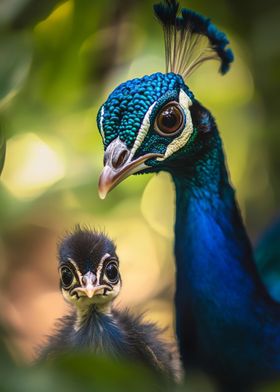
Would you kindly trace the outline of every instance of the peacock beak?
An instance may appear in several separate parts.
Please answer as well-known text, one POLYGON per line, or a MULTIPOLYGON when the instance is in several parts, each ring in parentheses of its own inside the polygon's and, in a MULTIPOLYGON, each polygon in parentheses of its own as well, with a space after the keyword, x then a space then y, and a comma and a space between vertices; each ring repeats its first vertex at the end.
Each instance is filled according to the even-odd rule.
POLYGON ((145 162, 150 159, 157 157, 162 157, 162 154, 153 153, 149 153, 142 156, 136 159, 132 160, 131 151, 127 149, 124 143, 117 139, 110 144, 107 149, 104 156, 104 168, 100 175, 98 189, 100 198, 105 199, 106 195, 121 182, 125 179, 131 175, 136 173, 149 167, 145 162))

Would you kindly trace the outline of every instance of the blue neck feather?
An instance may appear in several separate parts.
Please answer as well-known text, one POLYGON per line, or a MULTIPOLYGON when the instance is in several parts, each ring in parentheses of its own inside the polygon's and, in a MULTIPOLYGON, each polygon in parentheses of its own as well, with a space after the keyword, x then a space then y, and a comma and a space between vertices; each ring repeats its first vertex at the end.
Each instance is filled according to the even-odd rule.
POLYGON ((115 357, 120 357, 125 355, 124 348, 126 344, 126 340, 123 332, 111 315, 108 315, 101 312, 94 306, 91 306, 83 317, 78 330, 74 332, 73 338, 77 347, 92 348, 95 353, 115 357))
POLYGON ((176 188, 176 202, 175 251, 177 268, 176 297, 177 334, 179 339, 182 357, 185 364, 198 364, 217 377, 225 382, 231 379, 238 379, 240 384, 248 383, 271 376, 280 371, 280 356, 275 348, 280 352, 279 327, 280 317, 280 306, 271 300, 259 277, 253 258, 251 245, 246 233, 235 199, 234 192, 229 183, 220 138, 215 128, 215 147, 195 165, 191 165, 183 159, 171 172, 176 188))

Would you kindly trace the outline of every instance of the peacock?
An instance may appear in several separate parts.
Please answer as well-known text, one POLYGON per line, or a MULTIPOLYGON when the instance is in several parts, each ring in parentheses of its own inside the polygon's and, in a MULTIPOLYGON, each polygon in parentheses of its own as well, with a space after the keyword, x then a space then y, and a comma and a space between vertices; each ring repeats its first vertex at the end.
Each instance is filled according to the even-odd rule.
POLYGON ((177 350, 176 345, 165 342, 161 336, 161 331, 155 324, 144 322, 140 316, 134 316, 127 310, 119 310, 111 305, 120 292, 121 288, 121 275, 119 269, 119 259, 116 253, 115 244, 103 233, 86 229, 77 226, 76 230, 65 237, 59 247, 59 263, 60 287, 65 300, 72 305, 71 312, 59 320, 57 330, 53 335, 49 337, 47 345, 40 350, 39 362, 53 358, 62 353, 80 350, 89 350, 97 355, 107 356, 113 359, 121 359, 138 363, 147 367, 158 376, 163 376, 171 382, 180 382, 182 377, 181 364, 177 350))
MULTIPOLYGON (((176 268, 176 291, 175 295, 176 329, 180 351, 185 369, 198 369, 205 372, 216 381, 223 391, 247 391, 256 384, 280 378, 280 305, 269 293, 257 268, 251 243, 246 232, 229 178, 224 155, 222 143, 214 117, 196 98, 184 81, 201 65, 208 60, 220 60, 220 73, 225 74, 229 69, 234 57, 227 38, 210 20, 189 9, 180 9, 178 1, 168 0, 154 6, 154 11, 164 30, 166 57, 166 73, 159 72, 122 83, 109 96, 98 112, 97 122, 104 146, 104 167, 99 180, 99 197, 104 198, 109 191, 131 174, 155 173, 165 171, 171 174, 175 186, 176 196, 175 248, 176 268)), ((264 244, 276 242, 272 234, 264 244)), ((264 246, 260 246, 260 254, 265 255, 264 246)))

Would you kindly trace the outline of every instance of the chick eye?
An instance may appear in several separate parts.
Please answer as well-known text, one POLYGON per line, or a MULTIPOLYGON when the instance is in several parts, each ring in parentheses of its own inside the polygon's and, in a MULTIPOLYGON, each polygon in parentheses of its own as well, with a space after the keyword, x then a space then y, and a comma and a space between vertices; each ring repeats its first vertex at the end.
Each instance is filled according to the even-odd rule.
POLYGON ((105 271, 105 274, 108 279, 113 283, 117 283, 119 279, 119 274, 117 266, 115 263, 111 262, 112 263, 107 264, 105 271))
POLYGON ((167 104, 158 114, 155 121, 155 130, 160 134, 166 136, 172 136, 177 133, 181 131, 184 124, 184 115, 183 111, 177 102, 174 101, 167 104))
POLYGON ((62 267, 60 272, 61 276, 61 281, 64 288, 69 288, 73 282, 74 279, 74 275, 70 268, 66 267, 62 267))

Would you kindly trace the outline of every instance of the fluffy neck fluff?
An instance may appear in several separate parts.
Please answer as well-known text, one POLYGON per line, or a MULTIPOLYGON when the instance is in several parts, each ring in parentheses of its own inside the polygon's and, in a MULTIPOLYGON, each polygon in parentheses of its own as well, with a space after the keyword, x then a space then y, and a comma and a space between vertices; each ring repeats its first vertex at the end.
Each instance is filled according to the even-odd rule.
POLYGON ((118 357, 123 354, 122 351, 122 345, 125 341, 122 330, 115 319, 111 311, 111 306, 102 307, 94 305, 91 305, 84 308, 79 308, 76 313, 75 331, 74 336, 75 344, 79 347, 90 347, 94 348, 95 353, 118 357))
POLYGON ((82 328, 93 315, 100 316, 104 316, 111 317, 112 315, 112 304, 113 303, 110 302, 103 304, 84 304, 81 306, 77 306, 75 311, 76 315, 75 330, 77 331, 82 328))

